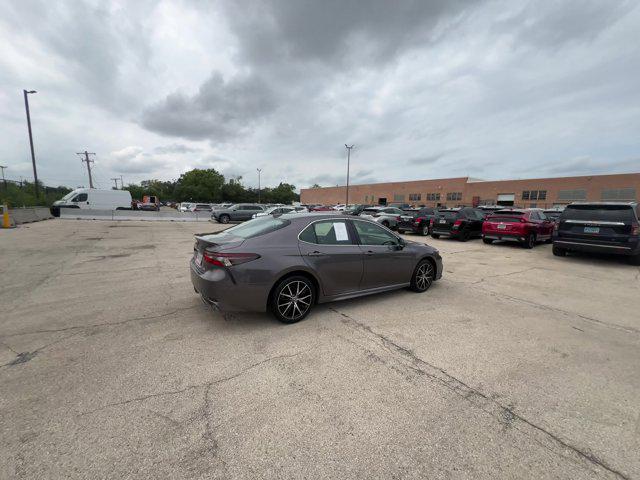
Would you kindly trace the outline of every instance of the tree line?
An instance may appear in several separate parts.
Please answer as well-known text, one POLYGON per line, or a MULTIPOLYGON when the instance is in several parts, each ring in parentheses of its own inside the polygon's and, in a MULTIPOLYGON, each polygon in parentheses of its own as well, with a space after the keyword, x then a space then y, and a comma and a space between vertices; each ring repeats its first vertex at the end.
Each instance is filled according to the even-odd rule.
POLYGON ((35 189, 35 183, 26 181, 20 182, 9 180, 4 181, 0 180, 0 204, 6 204, 10 207, 50 206, 54 202, 73 190, 64 186, 51 187, 45 186, 42 182, 38 181, 38 195, 36 198, 35 189))
POLYGON ((220 173, 214 169, 193 169, 181 175, 179 179, 170 181, 152 180, 146 180, 136 184, 129 184, 123 188, 129 191, 134 199, 141 200, 144 195, 154 195, 159 197, 161 201, 218 203, 222 202, 243 203, 255 203, 259 200, 263 203, 279 203, 288 204, 299 199, 299 194, 295 193, 296 186, 282 182, 276 187, 261 188, 259 192, 257 188, 248 188, 243 185, 241 177, 227 179, 220 173))

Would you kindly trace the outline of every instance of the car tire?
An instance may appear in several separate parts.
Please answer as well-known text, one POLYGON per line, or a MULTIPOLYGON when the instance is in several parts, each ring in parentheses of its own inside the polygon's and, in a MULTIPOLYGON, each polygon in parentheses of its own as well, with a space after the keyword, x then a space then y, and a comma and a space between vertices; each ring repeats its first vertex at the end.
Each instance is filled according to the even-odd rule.
POLYGON ((534 234, 528 234, 523 244, 521 245, 526 249, 531 249, 535 246, 536 240, 536 238, 534 234))
POLYGON ((562 248, 555 245, 552 248, 552 252, 554 256, 557 256, 562 257, 566 256, 567 252, 566 250, 562 248))
POLYGON ((495 241, 493 239, 485 238, 483 238, 483 243, 487 244, 491 244, 495 241))
POLYGON ((440 235, 439 234, 431 233, 431 237, 435 239, 439 239, 440 237, 440 235))
POLYGON ((636 255, 629 258, 629 263, 632 265, 636 266, 640 266, 640 254, 636 255))
POLYGON ((422 236, 428 236, 429 234, 429 225, 423 225, 420 231, 422 236))
POLYGON ((458 239, 459 241, 464 242, 468 241, 470 239, 470 235, 469 231, 464 231, 459 234, 458 239))
POLYGON ((424 292, 430 288, 435 278, 435 268, 432 262, 428 260, 423 260, 416 266, 411 279, 410 290, 420 293, 424 292))
POLYGON ((270 301, 270 309, 276 318, 280 321, 288 324, 295 323, 305 318, 310 312, 316 300, 316 290, 314 285, 307 277, 301 276, 291 276, 280 281, 274 289, 270 301))
POLYGON ((228 224, 230 220, 230 219, 229 215, 225 215, 220 215, 218 219, 219 223, 226 224, 228 224))

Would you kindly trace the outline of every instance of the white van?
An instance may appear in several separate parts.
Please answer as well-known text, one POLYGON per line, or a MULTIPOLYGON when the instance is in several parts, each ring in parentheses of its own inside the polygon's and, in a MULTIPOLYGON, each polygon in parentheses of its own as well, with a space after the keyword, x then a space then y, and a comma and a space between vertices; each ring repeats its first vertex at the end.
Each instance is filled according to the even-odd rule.
POLYGON ((104 190, 84 188, 79 188, 64 196, 61 200, 54 202, 50 210, 53 216, 60 216, 60 208, 100 209, 98 210, 130 210, 132 200, 130 192, 126 190, 104 190))

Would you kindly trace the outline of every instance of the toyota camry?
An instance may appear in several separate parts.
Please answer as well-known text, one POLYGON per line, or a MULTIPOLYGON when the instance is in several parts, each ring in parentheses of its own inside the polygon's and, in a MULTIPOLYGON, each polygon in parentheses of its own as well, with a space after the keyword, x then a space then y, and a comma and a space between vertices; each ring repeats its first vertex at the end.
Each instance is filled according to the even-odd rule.
POLYGON ((271 311, 281 322, 294 323, 307 316, 315 304, 357 297, 406 287, 415 292, 425 292, 442 274, 442 260, 437 250, 425 244, 405 240, 383 226, 373 221, 337 214, 309 213, 261 217, 214 234, 197 234, 190 266, 192 282, 195 290, 206 303, 226 311, 271 311))

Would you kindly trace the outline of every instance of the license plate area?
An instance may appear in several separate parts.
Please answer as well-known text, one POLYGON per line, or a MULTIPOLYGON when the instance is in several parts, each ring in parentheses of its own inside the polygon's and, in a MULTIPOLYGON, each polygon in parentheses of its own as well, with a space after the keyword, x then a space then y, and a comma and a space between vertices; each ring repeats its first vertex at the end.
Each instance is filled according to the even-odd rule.
POLYGON ((585 226, 584 229, 584 233, 597 234, 600 232, 600 228, 598 227, 591 227, 585 226))
POLYGON ((442 219, 440 219, 439 222, 439 224, 445 224, 447 223, 446 220, 442 219))
POLYGON ((506 229, 506 225, 504 224, 498 224, 497 227, 499 230, 504 230, 506 229))

